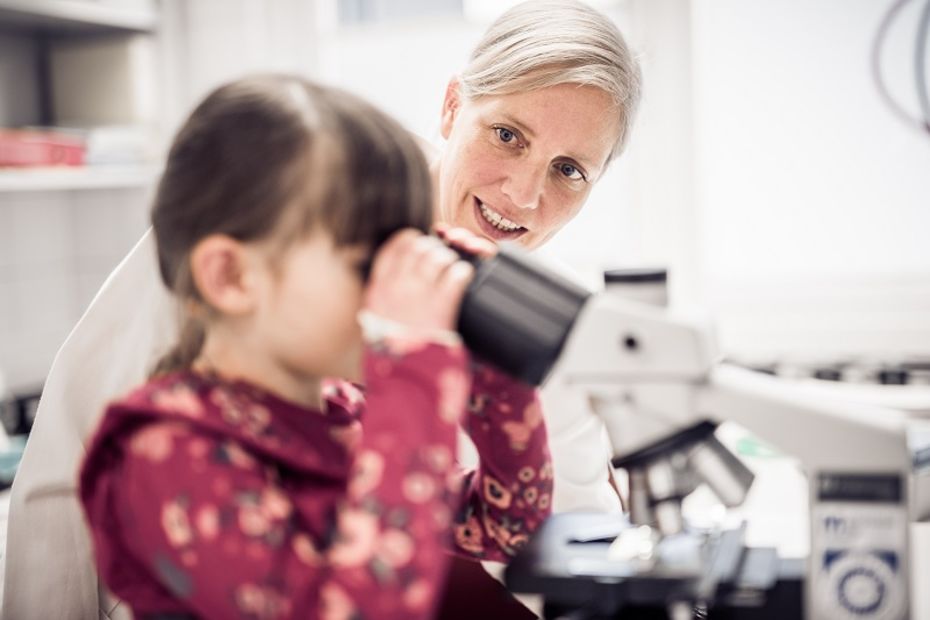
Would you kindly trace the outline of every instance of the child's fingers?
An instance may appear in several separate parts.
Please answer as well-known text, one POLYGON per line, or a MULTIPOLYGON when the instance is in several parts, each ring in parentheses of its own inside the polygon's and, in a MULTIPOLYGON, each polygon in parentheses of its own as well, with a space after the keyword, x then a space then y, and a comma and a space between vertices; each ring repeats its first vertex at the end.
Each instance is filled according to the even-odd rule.
POLYGON ((424 241, 423 235, 418 235, 412 242, 403 247, 403 252, 398 254, 396 261, 396 268, 393 273, 396 275, 401 275, 410 273, 417 263, 421 261, 428 251, 428 246, 424 241))
POLYGON ((454 329, 459 304, 474 272, 472 265, 460 259, 459 254, 437 238, 410 229, 396 234, 388 240, 375 258, 371 277, 366 290, 365 308, 376 314, 414 329, 454 329))
POLYGON ((402 273, 408 273, 422 280, 428 287, 441 287, 447 279, 451 282, 452 289, 456 290, 460 288, 464 291, 464 285, 460 287, 456 284, 465 275, 467 284, 473 269, 469 264, 461 260, 458 254, 435 237, 424 236, 416 239, 403 259, 402 273), (458 263, 468 268, 458 267, 454 268, 458 263))
POLYGON ((474 276, 475 269, 470 263, 459 260, 452 263, 444 272, 437 286, 437 294, 444 298, 457 309, 462 300, 466 289, 474 276))
POLYGON ((429 263, 430 259, 430 255, 434 248, 442 244, 438 239, 420 234, 411 244, 403 248, 403 254, 397 258, 396 268, 393 274, 398 277, 406 276, 412 274, 420 274, 425 270, 429 263))
POLYGON ((435 239, 436 243, 431 245, 415 267, 419 276, 425 278, 428 282, 432 283, 438 280, 441 276, 442 272, 455 262, 459 260, 459 255, 454 251, 435 239))
POLYGON ((400 271, 408 254, 413 247, 418 238, 422 237, 422 233, 415 229, 404 229, 393 234, 378 250, 375 256, 372 268, 372 278, 383 279, 390 279, 400 271))

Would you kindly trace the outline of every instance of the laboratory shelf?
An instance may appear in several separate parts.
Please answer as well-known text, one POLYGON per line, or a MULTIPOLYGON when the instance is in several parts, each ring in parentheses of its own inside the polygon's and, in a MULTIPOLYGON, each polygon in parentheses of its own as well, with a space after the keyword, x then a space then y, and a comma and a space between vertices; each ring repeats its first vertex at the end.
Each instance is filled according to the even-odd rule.
POLYGON ((158 21, 157 12, 153 2, 138 1, 126 3, 104 2, 97 0, 0 0, 0 27, 30 28, 35 30, 68 31, 88 33, 123 32, 150 32, 156 29, 158 21))
POLYGON ((90 167, 63 167, 8 169, 0 169, 0 192, 62 191, 145 187, 156 182, 159 170, 156 166, 148 165, 102 165, 90 167))

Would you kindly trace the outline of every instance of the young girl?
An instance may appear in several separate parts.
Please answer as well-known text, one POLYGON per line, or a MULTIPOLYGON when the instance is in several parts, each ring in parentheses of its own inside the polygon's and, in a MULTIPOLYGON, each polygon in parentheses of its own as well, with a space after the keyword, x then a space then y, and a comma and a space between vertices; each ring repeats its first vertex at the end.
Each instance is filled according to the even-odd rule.
POLYGON ((186 312, 180 344, 161 362, 149 382, 109 406, 89 449, 80 474, 81 498, 90 524, 100 573, 113 592, 129 604, 137 617, 286 618, 414 618, 431 616, 450 559, 444 546, 475 559, 507 559, 548 514, 552 482, 545 430, 533 389, 470 361, 452 329, 472 269, 438 241, 423 234, 431 225, 430 178, 421 152, 400 126, 357 98, 288 76, 261 76, 234 82, 213 92, 197 108, 175 138, 152 213, 161 275, 186 312), (454 465, 455 426, 461 421, 479 450, 479 470, 461 473, 454 465))

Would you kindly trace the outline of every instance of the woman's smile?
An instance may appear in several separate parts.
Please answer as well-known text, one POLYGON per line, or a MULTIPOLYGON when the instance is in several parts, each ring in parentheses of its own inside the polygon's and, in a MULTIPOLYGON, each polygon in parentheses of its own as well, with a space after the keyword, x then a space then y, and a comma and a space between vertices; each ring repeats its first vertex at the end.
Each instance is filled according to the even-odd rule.
POLYGON ((510 240, 516 239, 528 232, 527 228, 502 215, 485 204, 475 196, 474 201, 475 205, 474 214, 475 220, 481 233, 495 241, 510 240))

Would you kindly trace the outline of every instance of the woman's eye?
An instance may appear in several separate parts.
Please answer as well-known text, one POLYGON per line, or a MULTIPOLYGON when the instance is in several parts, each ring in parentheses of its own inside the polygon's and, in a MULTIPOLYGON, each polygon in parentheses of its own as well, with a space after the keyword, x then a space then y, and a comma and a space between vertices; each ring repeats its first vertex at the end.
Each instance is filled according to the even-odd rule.
POLYGON ((558 164, 558 166, 560 173, 567 178, 573 180, 581 180, 586 179, 584 175, 578 168, 571 164, 567 163, 558 164))
POLYGON ((510 143, 516 138, 516 134, 512 131, 506 128, 502 127, 496 127, 495 130, 500 140, 505 143, 510 143))

